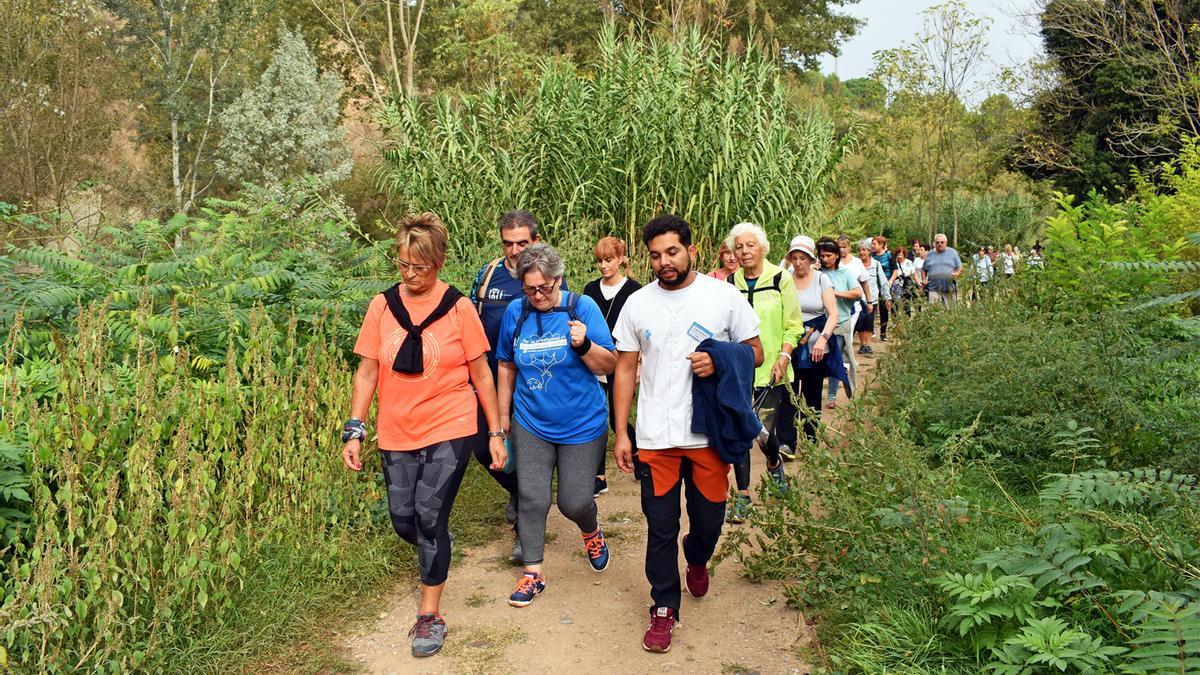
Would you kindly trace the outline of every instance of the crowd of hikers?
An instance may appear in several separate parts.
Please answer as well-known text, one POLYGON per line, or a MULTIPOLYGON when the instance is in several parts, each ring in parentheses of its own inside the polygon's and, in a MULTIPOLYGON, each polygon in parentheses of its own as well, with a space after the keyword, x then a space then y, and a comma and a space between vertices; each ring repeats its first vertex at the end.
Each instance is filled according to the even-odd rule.
MULTIPOLYGON (((561 255, 541 239, 536 218, 518 209, 500 217, 498 231, 504 253, 478 270, 468 296, 438 278, 446 259, 449 231, 436 215, 427 212, 403 220, 396 235, 396 252, 401 281, 371 300, 353 351, 361 357, 354 379, 350 417, 343 429, 343 462, 358 472, 371 402, 378 396, 375 429, 393 528, 416 549, 420 578, 419 609, 411 634, 413 656, 431 656, 441 649, 448 629, 439 611, 453 546, 448 517, 472 454, 509 495, 504 514, 515 532, 510 557, 523 568, 507 601, 514 607, 526 607, 548 588, 544 559, 546 524, 553 496, 561 513, 578 526, 588 565, 599 573, 612 561, 595 502, 609 488, 604 461, 611 431, 616 465, 639 481, 647 531, 645 567, 652 603, 643 648, 666 653, 680 617, 682 592, 701 599, 709 590, 708 566, 725 523, 744 523, 752 509, 750 449, 756 444, 765 457, 770 489, 782 494, 790 489, 783 463, 795 459, 799 433, 816 442, 821 407, 836 408, 839 388, 850 397, 857 386, 857 359, 873 356, 872 339, 887 341, 890 317, 897 311, 911 313, 919 303, 955 304, 964 263, 944 235, 892 249, 882 235, 854 243, 850 237, 794 237, 780 262, 772 263, 767 232, 755 223, 738 223, 721 243, 715 271, 700 273, 690 225, 679 217, 664 213, 647 222, 641 236, 655 279, 643 286, 628 276, 627 244, 609 236, 594 244, 598 276, 577 292, 570 290, 561 255), (680 538, 682 492, 690 529, 680 538), (685 563, 681 579, 678 556, 681 544, 685 563)), ((971 262, 980 284, 1016 273, 1020 252, 1008 245, 1002 254, 983 246, 971 262)), ((1041 265, 1041 247, 1036 245, 1026 264, 1041 265)))

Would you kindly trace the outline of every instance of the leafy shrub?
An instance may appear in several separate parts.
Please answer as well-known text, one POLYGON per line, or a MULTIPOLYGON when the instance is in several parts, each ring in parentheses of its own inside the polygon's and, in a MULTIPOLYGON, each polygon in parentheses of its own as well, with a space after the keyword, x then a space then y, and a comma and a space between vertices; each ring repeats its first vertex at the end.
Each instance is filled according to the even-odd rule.
POLYGON ((1200 385, 1200 373, 1193 358, 1163 359, 1178 340, 1164 336, 1168 331, 1163 315, 1112 310, 1088 314, 1073 313, 1068 320, 1059 314, 1027 307, 1004 291, 992 299, 937 312, 923 312, 898 327, 905 344, 892 352, 902 371, 885 362, 884 376, 899 378, 885 389, 886 405, 904 406, 911 418, 910 434, 917 442, 931 446, 938 440, 928 432, 937 424, 953 429, 979 424, 974 457, 998 456, 1030 483, 1045 471, 1074 471, 1082 460, 1089 467, 1102 462, 1119 469, 1169 461, 1178 449, 1195 446, 1200 440, 1200 404, 1193 394, 1200 385))
POLYGON ((226 363, 231 338, 235 356, 245 347, 251 311, 263 306, 279 326, 294 318, 300 323, 299 337, 325 332, 325 324, 332 321, 334 343, 348 353, 368 299, 397 280, 386 242, 364 245, 347 234, 352 223, 340 201, 302 183, 286 187, 248 190, 238 201, 211 201, 199 218, 176 217, 166 222, 144 221, 123 227, 108 226, 100 240, 79 242, 79 251, 73 254, 45 246, 11 247, 0 260, 0 330, 7 332, 21 311, 26 325, 15 353, 21 359, 44 357, 53 352, 52 331, 72 331, 77 310, 99 301, 106 305, 104 329, 112 339, 108 346, 115 361, 137 350, 136 336, 150 337, 161 354, 178 347, 188 349, 192 371, 214 373, 226 363))

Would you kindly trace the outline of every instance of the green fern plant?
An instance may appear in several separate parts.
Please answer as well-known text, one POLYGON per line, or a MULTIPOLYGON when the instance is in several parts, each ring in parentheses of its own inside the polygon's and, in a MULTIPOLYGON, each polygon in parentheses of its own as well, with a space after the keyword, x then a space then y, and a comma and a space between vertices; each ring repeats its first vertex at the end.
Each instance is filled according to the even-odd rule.
POLYGON ((1056 450, 1052 454, 1053 458, 1069 461, 1071 474, 1075 472, 1080 463, 1095 458, 1094 452, 1100 448, 1100 442, 1094 435, 1095 429, 1091 427, 1081 426, 1073 419, 1067 421, 1066 428, 1054 434, 1056 450))
POLYGON ((1200 602, 1163 597, 1155 601, 1156 607, 1148 611, 1137 625, 1138 634, 1129 641, 1135 646, 1123 668, 1124 672, 1147 673, 1178 673, 1182 674, 1200 672, 1200 602))
POLYGON ((1075 508, 1116 507, 1154 507, 1174 496, 1179 496, 1194 499, 1200 498, 1196 476, 1174 473, 1170 470, 1149 468, 1129 471, 1094 471, 1072 474, 1053 474, 1048 477, 1050 481, 1040 493, 1042 501, 1064 503, 1075 508))
POLYGON ((1090 673, 1109 669, 1112 658, 1126 652, 1126 648, 1104 644, 1101 638, 1090 635, 1082 629, 1070 626, 1060 618, 1052 616, 1041 618, 1029 618, 1017 633, 1006 639, 1002 645, 992 651, 996 661, 987 666, 988 670, 1003 675, 1022 675, 1049 671, 1090 673))

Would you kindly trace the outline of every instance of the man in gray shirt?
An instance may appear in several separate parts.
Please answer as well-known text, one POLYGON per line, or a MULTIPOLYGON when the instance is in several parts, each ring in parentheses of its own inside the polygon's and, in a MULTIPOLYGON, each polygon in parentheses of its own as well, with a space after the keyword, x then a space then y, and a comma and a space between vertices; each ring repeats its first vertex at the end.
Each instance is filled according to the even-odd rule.
POLYGON ((925 259, 923 270, 928 280, 927 288, 930 302, 952 305, 957 299, 957 286, 956 281, 963 271, 962 262, 956 250, 948 246, 948 239, 944 233, 938 233, 934 238, 934 250, 928 252, 925 259))

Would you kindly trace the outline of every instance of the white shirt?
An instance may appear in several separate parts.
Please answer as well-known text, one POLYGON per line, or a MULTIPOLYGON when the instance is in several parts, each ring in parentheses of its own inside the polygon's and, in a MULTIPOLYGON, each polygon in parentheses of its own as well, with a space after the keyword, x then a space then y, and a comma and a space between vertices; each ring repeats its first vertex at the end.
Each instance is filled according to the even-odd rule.
POLYGON ((692 413, 692 369, 687 358, 706 335, 726 342, 743 342, 759 335, 759 317, 732 284, 697 274, 693 282, 683 289, 670 291, 663 289, 657 280, 630 295, 612 333, 618 352, 642 352, 642 361, 636 423, 637 444, 640 449, 695 448, 709 446, 706 435, 691 433, 692 413))
POLYGON ((602 280, 599 284, 599 288, 602 296, 605 300, 611 300, 616 297, 616 296, 627 282, 629 278, 623 277, 620 283, 611 286, 606 284, 602 280))

